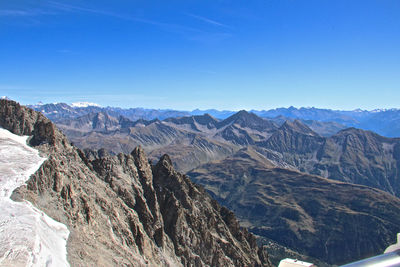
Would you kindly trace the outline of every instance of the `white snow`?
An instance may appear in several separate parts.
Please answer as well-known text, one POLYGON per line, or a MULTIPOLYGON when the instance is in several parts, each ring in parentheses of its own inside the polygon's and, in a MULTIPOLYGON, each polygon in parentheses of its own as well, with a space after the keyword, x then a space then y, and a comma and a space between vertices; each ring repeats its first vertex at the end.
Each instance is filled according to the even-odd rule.
POLYGON ((74 107, 87 107, 91 106, 100 107, 100 105, 95 103, 89 102, 74 102, 76 103, 72 103, 71 106, 74 107))
POLYGON ((371 110, 371 113, 377 113, 389 111, 397 111, 400 109, 394 108, 390 108, 386 109, 386 108, 384 109, 377 109, 371 110))
POLYGON ((38 151, 26 145, 27 136, 23 137, 15 135, 4 129, 0 128, 0 266, 69 266, 67 259, 66 243, 68 238, 69 232, 66 226, 52 219, 41 211, 33 207, 29 201, 15 202, 10 199, 12 192, 17 188, 24 184, 29 178, 41 165, 44 162, 45 158, 40 157, 38 151))
POLYGON ((353 112, 356 112, 360 113, 366 111, 359 108, 356 109, 354 109, 353 112))

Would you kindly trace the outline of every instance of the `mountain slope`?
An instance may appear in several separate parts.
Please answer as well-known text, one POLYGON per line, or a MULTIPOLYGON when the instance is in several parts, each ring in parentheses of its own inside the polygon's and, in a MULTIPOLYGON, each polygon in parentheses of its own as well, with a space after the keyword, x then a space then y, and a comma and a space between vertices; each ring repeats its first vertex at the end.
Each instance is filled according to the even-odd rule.
POLYGON ((202 185, 219 201, 235 212, 243 225, 259 236, 273 240, 280 244, 306 255, 312 256, 330 264, 341 264, 381 253, 385 247, 394 242, 396 234, 400 229, 400 200, 390 194, 368 187, 339 182, 285 169, 277 168, 260 154, 251 149, 246 149, 224 160, 206 164, 188 173, 193 180, 202 185))
POLYGON ((43 116, 12 101, 0 100, 0 126, 18 134, 31 135, 30 143, 49 157, 27 183, 14 192, 13 199, 26 199, 55 219, 65 224, 71 232, 67 243, 68 259, 71 265, 76 266, 86 265, 107 266, 117 265, 136 266, 268 266, 268 260, 263 251, 256 246, 255 237, 240 228, 232 213, 218 205, 200 188, 191 183, 187 177, 174 171, 170 159, 166 155, 154 166, 150 165, 142 149, 137 148, 130 154, 120 154, 116 156, 105 156, 91 152, 89 158, 80 150, 71 145, 49 120, 43 116))
POLYGON ((331 179, 370 186, 386 191, 397 196, 400 196, 400 176, 399 172, 400 146, 400 139, 386 138, 371 132, 353 128, 346 129, 328 138, 318 136, 314 134, 306 134, 303 132, 288 129, 282 130, 283 125, 272 137, 265 142, 258 144, 265 149, 265 157, 288 164, 301 171, 311 174, 316 174, 331 179))

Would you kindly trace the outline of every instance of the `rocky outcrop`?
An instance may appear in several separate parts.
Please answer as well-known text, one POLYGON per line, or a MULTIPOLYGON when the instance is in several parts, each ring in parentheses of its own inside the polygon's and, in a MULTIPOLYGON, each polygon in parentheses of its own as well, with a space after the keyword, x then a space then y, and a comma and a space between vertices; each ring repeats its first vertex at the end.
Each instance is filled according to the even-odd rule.
POLYGON ((57 144, 65 144, 66 140, 64 136, 58 131, 52 122, 40 113, 20 105, 18 103, 4 99, 0 99, 0 127, 4 128, 18 135, 27 135, 32 136, 29 143, 34 146, 46 144, 53 146, 57 144))
POLYGON ((42 152, 48 158, 26 184, 14 192, 13 199, 27 199, 51 217, 67 226, 71 233, 67 243, 68 260, 72 266, 269 266, 268 258, 264 251, 257 247, 254 236, 240 228, 233 214, 211 199, 201 187, 196 186, 185 176, 175 171, 168 156, 163 156, 155 166, 151 165, 141 148, 134 149, 131 154, 119 154, 113 157, 103 151, 85 153, 70 144, 61 132, 48 120, 42 115, 24 107, 13 101, 0 100, 0 126, 17 134, 32 135, 30 143, 42 152))
POLYGON ((233 266, 257 266, 261 263, 254 260, 260 256, 262 261, 266 261, 267 256, 257 249, 256 238, 246 231, 242 231, 234 215, 228 210, 222 207, 208 196, 203 189, 191 183, 188 177, 175 172, 171 161, 167 155, 164 155, 153 169, 155 189, 158 193, 161 210, 166 227, 166 234, 171 238, 178 256, 185 255, 186 260, 183 265, 194 264, 197 266, 209 265, 210 266, 223 266, 227 264, 233 266))

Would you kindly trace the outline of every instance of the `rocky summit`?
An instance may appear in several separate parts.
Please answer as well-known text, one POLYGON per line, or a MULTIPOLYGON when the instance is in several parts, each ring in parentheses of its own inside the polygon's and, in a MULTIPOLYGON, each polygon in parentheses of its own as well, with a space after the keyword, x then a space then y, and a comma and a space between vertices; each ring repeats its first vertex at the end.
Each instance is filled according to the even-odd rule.
POLYGON ((240 226, 232 212, 221 206, 206 193, 204 189, 192 183, 188 177, 175 171, 169 157, 165 154, 155 166, 150 164, 144 152, 140 147, 136 148, 129 154, 109 155, 103 151, 89 151, 85 153, 71 144, 59 130, 43 115, 9 100, 0 100, 0 126, 15 134, 31 136, 29 144, 39 150, 47 159, 35 174, 28 180, 27 185, 19 188, 11 195, 14 200, 28 200, 36 207, 54 219, 66 225, 70 232, 67 244, 67 257, 71 266, 271 266, 265 251, 257 246, 255 237, 240 226))

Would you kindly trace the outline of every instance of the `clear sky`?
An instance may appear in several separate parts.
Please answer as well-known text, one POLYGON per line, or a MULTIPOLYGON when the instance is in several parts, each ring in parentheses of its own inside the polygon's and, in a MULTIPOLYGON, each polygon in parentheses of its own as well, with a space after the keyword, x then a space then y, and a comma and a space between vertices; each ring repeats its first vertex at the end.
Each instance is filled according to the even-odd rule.
POLYGON ((241 109, 265 109, 294 106, 346 109, 400 108, 400 0, 390 0, 184 0, 180 1, 168 0, 81 0, 0 0, 0 96, 5 95, 22 103, 91 101, 104 106, 167 108, 186 110, 211 108, 236 110, 241 109))

